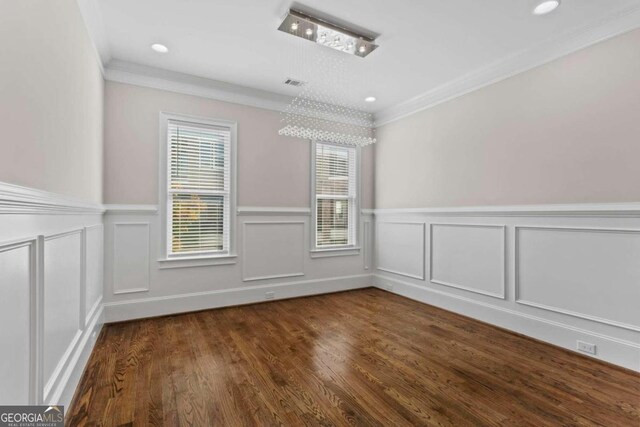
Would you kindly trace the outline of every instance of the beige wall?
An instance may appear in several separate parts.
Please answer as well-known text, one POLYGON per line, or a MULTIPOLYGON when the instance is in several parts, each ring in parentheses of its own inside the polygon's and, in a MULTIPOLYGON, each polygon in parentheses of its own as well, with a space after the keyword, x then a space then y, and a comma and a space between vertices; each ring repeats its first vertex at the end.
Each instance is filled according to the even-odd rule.
POLYGON ((379 143, 376 148, 376 208, 437 207, 563 203, 639 202, 640 196, 640 30, 636 30, 535 69, 384 126, 378 130, 379 143))
POLYGON ((0 181, 59 193, 97 202, 102 202, 102 149, 103 93, 104 85, 96 53, 91 43, 75 0, 44 1, 40 0, 0 0, 0 127, 2 134, 0 141, 0 181))
MULTIPOLYGON (((166 112, 236 121, 238 125, 238 206, 283 207, 310 207, 310 146, 308 142, 278 135, 281 117, 278 112, 165 91, 107 81, 105 99, 105 204, 158 204, 158 182, 159 112, 166 112)), ((373 207, 373 149, 367 149, 363 151, 362 162, 363 183, 362 206, 367 209, 373 207)))

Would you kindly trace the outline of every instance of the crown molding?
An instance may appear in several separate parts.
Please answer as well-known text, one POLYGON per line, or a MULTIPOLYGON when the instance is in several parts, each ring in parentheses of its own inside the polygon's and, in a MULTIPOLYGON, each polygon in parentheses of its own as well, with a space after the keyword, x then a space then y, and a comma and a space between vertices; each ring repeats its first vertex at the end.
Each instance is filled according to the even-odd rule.
POLYGON ((184 94, 202 97, 221 101, 277 111, 282 111, 289 105, 293 98, 289 96, 233 84, 211 79, 119 60, 111 60, 105 70, 105 79, 109 81, 146 87, 184 94))
POLYGON ((374 209, 374 215, 423 214, 437 216, 539 216, 566 217, 640 217, 640 203, 600 203, 596 204, 560 204, 536 205, 491 206, 428 208, 406 208, 374 209))
POLYGON ((103 214, 104 208, 101 204, 88 202, 75 198, 41 190, 0 182, 0 214, 103 214))
POLYGON ((506 79, 562 57, 597 43, 640 27, 640 6, 636 6, 604 18, 596 23, 545 41, 535 47, 496 61, 484 67, 432 89, 397 105, 384 109, 375 114, 376 123, 377 127, 390 123, 492 84, 506 79))
POLYGON ((97 63, 104 78, 105 74, 105 69, 104 64, 107 64, 111 59, 111 53, 109 47, 107 35, 98 0, 76 0, 79 9, 89 36, 90 41, 96 53, 97 63))

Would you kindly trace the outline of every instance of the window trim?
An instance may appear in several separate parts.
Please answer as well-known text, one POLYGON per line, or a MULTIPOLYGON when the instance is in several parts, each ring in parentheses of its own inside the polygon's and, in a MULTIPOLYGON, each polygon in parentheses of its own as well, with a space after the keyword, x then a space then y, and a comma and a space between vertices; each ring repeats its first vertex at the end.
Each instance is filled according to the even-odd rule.
POLYGON ((326 247, 318 247, 316 240, 317 216, 316 174, 316 155, 317 145, 321 144, 339 147, 345 147, 345 145, 321 140, 311 140, 311 173, 310 177, 311 213, 311 223, 310 254, 311 258, 321 258, 339 256, 350 256, 359 255, 360 251, 360 228, 361 217, 360 213, 361 197, 361 147, 355 146, 356 157, 355 166, 356 191, 354 215, 355 227, 354 233, 355 237, 355 241, 350 245, 346 245, 326 247))
POLYGON ((163 268, 177 268, 233 264, 237 262, 236 241, 237 219, 236 215, 237 201, 237 122, 221 119, 215 119, 174 113, 160 112, 159 117, 159 186, 160 228, 160 251, 158 261, 163 268), (230 128, 230 172, 229 209, 229 247, 227 252, 218 254, 211 253, 201 254, 168 255, 168 249, 171 233, 168 227, 168 172, 170 151, 168 145, 168 123, 172 120, 196 124, 224 127, 230 128))

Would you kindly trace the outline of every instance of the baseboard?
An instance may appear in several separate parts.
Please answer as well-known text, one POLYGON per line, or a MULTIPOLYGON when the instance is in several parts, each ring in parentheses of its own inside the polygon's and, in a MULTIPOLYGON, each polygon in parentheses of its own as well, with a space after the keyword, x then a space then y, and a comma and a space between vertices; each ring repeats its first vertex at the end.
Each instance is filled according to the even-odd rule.
POLYGON ((173 314, 262 302, 267 300, 265 296, 266 292, 274 292, 273 298, 269 300, 276 300, 300 297, 369 287, 373 285, 372 275, 366 274, 324 279, 307 280, 266 285, 252 286, 214 291, 148 298, 118 302, 112 302, 104 304, 105 316, 106 323, 173 314))
POLYGON ((535 316, 456 295, 380 275, 373 275, 373 281, 375 286, 383 290, 469 317, 525 335, 575 352, 576 340, 583 340, 598 345, 598 355, 593 357, 640 373, 640 344, 615 338, 535 316))
POLYGON ((80 338, 79 344, 75 351, 70 355, 71 359, 55 389, 53 390, 49 399, 45 404, 50 404, 63 405, 68 409, 72 400, 97 339, 104 322, 103 311, 103 305, 99 304, 97 310, 95 310, 83 333, 80 338))

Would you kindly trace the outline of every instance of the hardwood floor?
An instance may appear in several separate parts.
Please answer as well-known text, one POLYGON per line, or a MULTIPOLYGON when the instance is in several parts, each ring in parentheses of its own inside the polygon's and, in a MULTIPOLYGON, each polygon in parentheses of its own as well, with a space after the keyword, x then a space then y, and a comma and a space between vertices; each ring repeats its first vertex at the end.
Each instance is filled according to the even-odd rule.
POLYGON ((640 426, 640 374, 611 366, 439 309, 372 288, 362 290, 107 325, 100 336, 67 416, 68 425, 270 426, 333 425, 388 426, 418 425, 457 426, 507 425, 522 426, 640 426))

